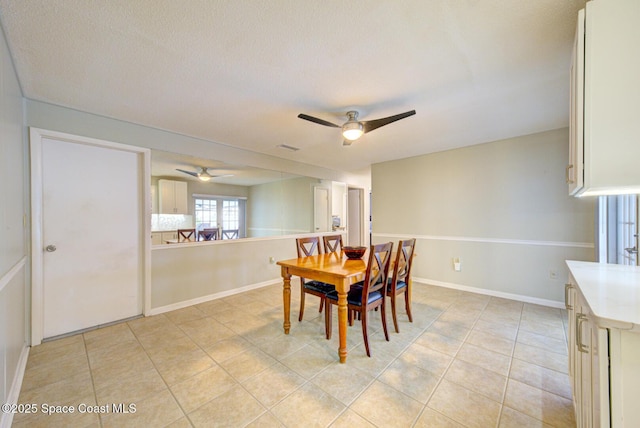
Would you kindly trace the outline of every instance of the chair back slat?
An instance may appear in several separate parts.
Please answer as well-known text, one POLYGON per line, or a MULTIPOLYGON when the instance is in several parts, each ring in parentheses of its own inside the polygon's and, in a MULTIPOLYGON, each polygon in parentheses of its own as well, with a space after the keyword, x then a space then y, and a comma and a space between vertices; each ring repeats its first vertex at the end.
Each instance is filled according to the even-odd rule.
POLYGON ((195 229, 179 229, 177 230, 178 238, 178 242, 184 242, 195 241, 196 239, 195 233, 195 229))
POLYGON ((222 231, 222 239, 237 239, 239 236, 239 230, 237 229, 228 229, 222 231))
POLYGON ((314 237, 296 238, 297 250, 297 256, 302 257, 315 255, 316 253, 321 254, 322 252, 320 245, 319 237, 314 237))
POLYGON ((342 239, 342 235, 326 235, 328 236, 323 236, 324 252, 328 254, 334 252, 336 253, 341 252, 343 245, 342 239))
POLYGON ((369 294, 382 289, 384 294, 383 287, 386 287, 388 277, 391 255, 393 245, 392 241, 384 244, 372 245, 370 248, 369 258, 366 271, 363 285, 362 300, 362 305, 366 308, 369 294))
POLYGON ((410 276, 416 240, 416 238, 405 240, 400 240, 398 243, 398 249, 394 266, 392 280, 392 284, 396 285, 398 281, 405 281, 410 276))
POLYGON ((198 236, 199 240, 209 241, 212 240, 217 240, 218 229, 212 228, 207 228, 203 229, 198 232, 198 236))

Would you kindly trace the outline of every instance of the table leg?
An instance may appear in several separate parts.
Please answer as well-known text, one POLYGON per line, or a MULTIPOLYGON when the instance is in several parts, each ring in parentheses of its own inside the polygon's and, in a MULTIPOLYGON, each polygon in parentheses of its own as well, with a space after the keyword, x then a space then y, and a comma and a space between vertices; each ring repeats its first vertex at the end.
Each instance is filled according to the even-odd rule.
POLYGON ((341 363, 345 363, 347 356, 347 314, 348 316, 347 299, 348 285, 344 281, 342 284, 338 284, 336 288, 338 295, 338 317, 339 339, 339 357, 341 363))
POLYGON ((283 325, 285 334, 289 334, 291 325, 290 318, 291 289, 291 276, 283 266, 282 270, 283 284, 284 324, 283 325))

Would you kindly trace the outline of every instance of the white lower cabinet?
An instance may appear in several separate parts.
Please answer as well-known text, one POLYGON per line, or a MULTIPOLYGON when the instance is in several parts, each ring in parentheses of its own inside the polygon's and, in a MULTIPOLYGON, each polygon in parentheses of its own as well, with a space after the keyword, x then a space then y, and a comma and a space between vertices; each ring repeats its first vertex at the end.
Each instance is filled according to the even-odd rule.
POLYGON ((638 332, 617 328, 593 314, 588 301, 581 292, 580 286, 571 275, 565 290, 565 300, 568 316, 569 373, 572 389, 577 427, 640 427, 640 357, 640 336, 638 332))
POLYGON ((566 305, 568 313, 569 329, 569 373, 571 382, 577 427, 610 427, 609 416, 609 395, 608 330, 597 326, 592 317, 589 308, 574 281, 567 284, 566 295, 566 305))
POLYGON ((166 231, 162 232, 152 232, 152 245, 157 245, 164 244, 169 240, 177 240, 177 231, 166 231))

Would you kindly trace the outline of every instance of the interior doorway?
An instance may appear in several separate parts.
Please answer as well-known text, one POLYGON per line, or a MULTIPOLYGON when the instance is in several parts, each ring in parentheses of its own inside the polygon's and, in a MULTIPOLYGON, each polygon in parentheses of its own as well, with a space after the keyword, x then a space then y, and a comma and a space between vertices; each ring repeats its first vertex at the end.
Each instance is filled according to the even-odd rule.
POLYGON ((49 131, 31 129, 32 237, 32 344, 38 344, 44 339, 108 323, 142 314, 148 296, 150 248, 150 196, 149 151, 145 149, 49 131))
POLYGON ((329 193, 329 189, 325 187, 315 186, 314 189, 314 232, 325 232, 330 231, 330 214, 329 193))
POLYGON ((363 245, 363 235, 364 231, 363 227, 364 201, 364 190, 357 188, 348 188, 347 219, 347 245, 352 246, 359 246, 363 245))

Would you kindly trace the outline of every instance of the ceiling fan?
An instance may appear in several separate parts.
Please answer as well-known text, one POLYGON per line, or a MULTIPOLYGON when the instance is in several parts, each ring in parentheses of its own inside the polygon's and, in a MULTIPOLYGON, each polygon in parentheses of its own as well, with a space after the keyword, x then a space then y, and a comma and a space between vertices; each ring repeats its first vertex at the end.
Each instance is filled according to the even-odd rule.
POLYGON ((200 167, 200 171, 196 172, 188 171, 180 169, 175 169, 178 171, 195 177, 202 181, 206 182, 211 180, 212 178, 229 177, 233 176, 232 174, 218 175, 213 175, 208 172, 209 168, 200 167))
POLYGON ((354 141, 361 137, 365 133, 369 132, 386 125, 416 114, 416 110, 412 110, 400 114, 378 119, 366 121, 358 121, 358 111, 348 111, 347 114, 348 120, 342 126, 311 116, 302 113, 297 116, 299 118, 313 122, 321 125, 338 128, 342 128, 342 134, 344 138, 343 145, 349 146, 354 141))

